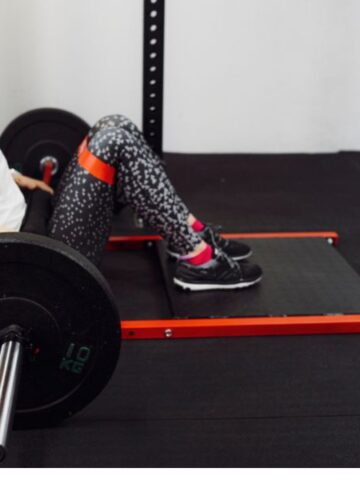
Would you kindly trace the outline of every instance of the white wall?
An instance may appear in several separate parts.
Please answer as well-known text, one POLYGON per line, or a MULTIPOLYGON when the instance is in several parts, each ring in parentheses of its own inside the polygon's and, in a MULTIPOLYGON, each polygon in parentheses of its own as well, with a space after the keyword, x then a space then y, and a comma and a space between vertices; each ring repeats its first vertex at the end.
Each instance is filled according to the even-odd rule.
POLYGON ((174 151, 263 152, 325 151, 360 148, 360 0, 167 0, 167 41, 166 60, 165 149, 174 151))
MULTIPOLYGON (((360 0, 166 0, 166 56, 164 146, 167 151, 210 152, 277 152, 330 151, 341 149, 360 149, 360 0)), ((105 113, 122 112, 141 124, 142 84, 142 20, 143 0, 0 0, 0 58, 1 64, 0 89, 3 93, 0 112, 0 130, 17 115, 33 108, 48 106, 64 108, 78 114, 91 123, 105 113)))
POLYGON ((143 12, 141 0, 0 0, 0 59, 1 63, 0 90, 3 94, 0 111, 0 129, 18 115, 33 108, 44 107, 64 108, 78 114, 91 124, 101 115, 122 111, 140 124, 142 101, 142 50, 143 12))

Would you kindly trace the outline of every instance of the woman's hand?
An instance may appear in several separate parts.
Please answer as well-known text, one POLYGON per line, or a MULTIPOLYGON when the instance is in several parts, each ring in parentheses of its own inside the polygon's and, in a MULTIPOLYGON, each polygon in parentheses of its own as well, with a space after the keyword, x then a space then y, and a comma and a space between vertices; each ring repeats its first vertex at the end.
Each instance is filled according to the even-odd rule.
POLYGON ((54 190, 45 183, 42 181, 35 179, 22 175, 16 175, 13 177, 15 182, 19 187, 31 190, 39 189, 49 193, 53 195, 54 194, 54 190))

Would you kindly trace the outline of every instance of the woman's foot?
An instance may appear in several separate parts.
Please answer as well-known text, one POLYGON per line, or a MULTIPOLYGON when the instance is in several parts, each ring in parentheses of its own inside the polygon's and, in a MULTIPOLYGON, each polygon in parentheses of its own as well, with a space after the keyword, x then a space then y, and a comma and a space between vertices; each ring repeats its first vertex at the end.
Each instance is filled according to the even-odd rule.
POLYGON ((176 267, 174 278, 174 283, 178 286, 186 290, 194 291, 217 290, 229 290, 249 287, 260 282, 262 277, 262 271, 260 267, 254 264, 246 263, 238 263, 223 252, 219 250, 214 250, 213 257, 209 262, 201 265, 194 265, 189 262, 180 260, 176 267))
POLYGON ((252 254, 251 248, 248 245, 238 241, 223 238, 220 234, 221 227, 217 226, 209 225, 205 225, 203 230, 199 232, 200 237, 207 243, 211 245, 215 249, 221 250, 230 257, 234 260, 239 261, 249 258, 252 254))
MULTIPOLYGON (((221 250, 235 261, 240 261, 249 258, 252 254, 251 248, 247 245, 241 242, 235 240, 231 240, 223 238, 219 233, 221 228, 217 226, 208 225, 204 225, 204 228, 196 233, 208 244, 212 246, 215 249, 221 250)), ((169 256, 175 259, 180 258, 180 255, 169 250, 168 251, 169 256)))

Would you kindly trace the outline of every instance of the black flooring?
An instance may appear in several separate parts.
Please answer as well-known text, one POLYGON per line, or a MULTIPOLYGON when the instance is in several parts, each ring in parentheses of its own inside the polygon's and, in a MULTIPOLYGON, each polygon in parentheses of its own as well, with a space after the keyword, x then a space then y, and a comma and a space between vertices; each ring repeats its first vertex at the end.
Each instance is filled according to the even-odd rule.
MULTIPOLYGON (((356 335, 243 338, 166 341, 124 342, 119 366, 110 384, 100 397, 82 413, 55 429, 16 431, 12 436, 9 456, 4 466, 123 467, 165 466, 254 467, 360 467, 360 413, 360 338, 356 335)), ((167 155, 170 174, 178 189, 196 215, 208 221, 222 223, 226 231, 336 230, 341 234, 340 252, 360 274, 360 195, 359 191, 360 159, 356 154, 331 155, 251 156, 217 156, 167 155)), ((155 304, 150 285, 153 278, 141 270, 141 263, 136 252, 131 267, 123 257, 128 282, 138 282, 143 294, 131 299, 125 289, 122 302, 143 302, 145 308, 163 308, 155 304)), ((114 225, 114 232, 123 232, 123 223, 114 225)), ((111 273, 115 275, 115 267, 110 265, 111 273)))

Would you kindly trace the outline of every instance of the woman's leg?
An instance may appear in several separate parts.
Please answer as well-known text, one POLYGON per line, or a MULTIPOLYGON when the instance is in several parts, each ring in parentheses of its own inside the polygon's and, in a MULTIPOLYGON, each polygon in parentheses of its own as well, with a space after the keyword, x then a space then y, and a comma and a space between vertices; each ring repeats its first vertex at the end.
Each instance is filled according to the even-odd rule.
MULTIPOLYGON (((222 238, 219 234, 219 227, 206 225, 200 221, 190 212, 185 204, 170 184, 168 188, 173 190, 173 198, 177 205, 178 212, 182 212, 182 215, 186 216, 188 225, 190 225, 194 231, 200 235, 203 240, 212 246, 223 251, 236 260, 242 260, 248 258, 252 253, 249 246, 241 242, 222 238)), ((162 170, 162 175, 167 177, 163 164, 160 158, 151 148, 146 141, 142 133, 133 122, 123 115, 109 115, 101 119, 91 130, 90 137, 101 131, 111 128, 122 128, 130 133, 146 154, 148 161, 158 169, 162 170)), ((120 187, 117 194, 117 203, 120 207, 128 202, 124 196, 124 192, 120 187)), ((179 256, 176 249, 172 250, 170 241, 170 246, 168 250, 169 254, 176 258, 179 256)))
MULTIPOLYGON (((130 119, 123 115, 117 114, 103 117, 98 121, 90 131, 89 138, 90 139, 99 132, 111 128, 121 128, 129 132, 134 138, 138 144, 146 154, 147 157, 153 165, 162 170, 164 175, 167 176, 164 167, 164 165, 161 159, 152 149, 147 142, 143 134, 135 124, 130 119)), ((191 225, 196 219, 189 211, 185 204, 176 192, 173 199, 178 203, 178 209, 183 211, 184 215, 188 215, 188 223, 191 225)), ((126 203, 126 199, 123 198, 123 191, 119 188, 117 200, 121 204, 126 203)), ((174 189, 171 184, 170 188, 174 189)))
POLYGON ((144 141, 137 135, 122 127, 109 125, 108 121, 100 121, 89 133, 88 153, 113 170, 114 177, 112 182, 107 182, 96 177, 80 164, 77 154, 73 159, 66 172, 56 195, 54 211, 50 223, 50 236, 62 241, 80 251, 96 264, 100 261, 111 227, 114 208, 119 199, 125 199, 146 222, 167 240, 171 249, 182 255, 186 255, 197 250, 203 242, 188 224, 189 211, 179 198, 158 159, 144 141))

